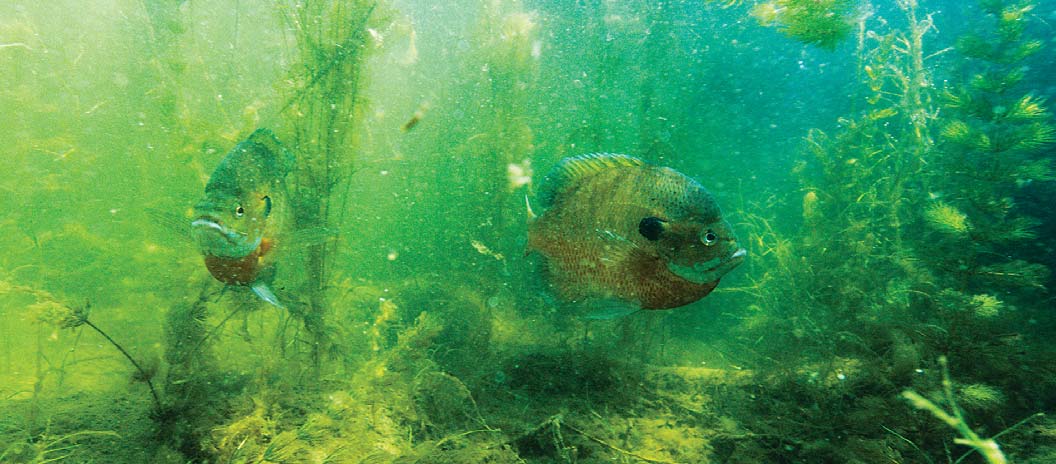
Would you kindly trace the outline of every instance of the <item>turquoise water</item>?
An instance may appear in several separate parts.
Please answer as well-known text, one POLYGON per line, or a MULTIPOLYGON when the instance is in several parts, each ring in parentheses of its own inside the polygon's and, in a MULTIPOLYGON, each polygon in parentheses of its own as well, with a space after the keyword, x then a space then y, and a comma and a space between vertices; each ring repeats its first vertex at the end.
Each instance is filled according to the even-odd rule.
POLYGON ((267 1, 95 0, 0 4, 0 234, 0 462, 267 462, 435 463, 665 462, 1056 462, 1056 353, 1052 305, 1054 150, 1054 2, 620 1, 267 1), (528 252, 526 196, 534 206, 547 174, 563 157, 602 152, 626 154, 692 176, 711 192, 748 256, 710 295, 680 308, 592 320, 589 307, 561 300, 541 253, 528 252), (292 217, 279 233, 267 280, 283 308, 263 302, 244 285, 226 286, 211 276, 189 228, 212 172, 228 152, 257 128, 269 128, 297 159, 286 193, 292 217))

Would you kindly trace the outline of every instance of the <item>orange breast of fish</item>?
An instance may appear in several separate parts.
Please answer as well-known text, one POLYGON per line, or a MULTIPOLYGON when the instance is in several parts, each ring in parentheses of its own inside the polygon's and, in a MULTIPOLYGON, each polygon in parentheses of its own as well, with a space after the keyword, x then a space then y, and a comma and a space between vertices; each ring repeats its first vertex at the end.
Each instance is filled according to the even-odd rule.
POLYGON ((205 265, 213 277, 226 284, 233 285, 249 285, 256 281, 263 267, 263 257, 271 248, 272 244, 270 240, 264 239, 255 251, 241 258, 227 258, 208 255, 204 256, 205 265))
POLYGON ((686 305, 705 297, 717 286, 718 282, 693 283, 679 277, 668 270, 665 262, 657 256, 650 256, 643 252, 633 252, 624 259, 612 260, 606 258, 602 243, 570 237, 564 234, 547 234, 540 229, 530 234, 530 246, 547 257, 547 268, 553 288, 564 300, 577 301, 595 298, 613 298, 639 304, 642 309, 651 310, 669 309, 686 305))

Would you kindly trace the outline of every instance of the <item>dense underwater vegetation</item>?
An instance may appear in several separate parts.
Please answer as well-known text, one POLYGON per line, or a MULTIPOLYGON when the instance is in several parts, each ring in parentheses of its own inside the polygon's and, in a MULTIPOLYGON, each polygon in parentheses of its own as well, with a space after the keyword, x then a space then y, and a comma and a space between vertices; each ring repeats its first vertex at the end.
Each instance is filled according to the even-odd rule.
POLYGON ((1056 462, 1056 326, 1050 269, 1056 264, 1056 128, 1050 105, 1056 93, 1056 4, 1049 0, 520 1, 319 0, 309 1, 115 0, 24 2, 0 4, 0 233, 0 462, 697 463, 1056 462), (625 153, 693 176, 715 195, 749 255, 708 297, 685 307, 597 321, 568 310, 548 294, 537 255, 525 255, 526 203, 547 171, 564 157, 595 152, 625 153), (294 230, 312 231, 277 266, 273 288, 287 309, 266 305, 243 287, 226 288, 210 276, 188 232, 193 207, 222 156, 259 127, 269 127, 298 159, 289 183, 294 230))

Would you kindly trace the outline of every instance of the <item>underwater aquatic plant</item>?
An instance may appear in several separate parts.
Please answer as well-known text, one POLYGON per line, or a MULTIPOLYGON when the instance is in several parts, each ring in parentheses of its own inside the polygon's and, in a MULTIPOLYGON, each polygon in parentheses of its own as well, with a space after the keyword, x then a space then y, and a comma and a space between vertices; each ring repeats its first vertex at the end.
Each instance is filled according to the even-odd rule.
POLYGON ((957 389, 957 395, 960 399, 960 405, 970 410, 984 411, 997 409, 1005 400, 1004 394, 998 388, 985 384, 976 383, 962 386, 957 389))
POLYGON ((0 294, 11 292, 19 292, 31 295, 37 300, 26 308, 36 315, 38 322, 49 324, 61 329, 73 329, 83 326, 87 326, 103 337, 129 361, 138 372, 137 378, 145 381, 149 388, 157 411, 161 411, 162 407, 158 394, 151 380, 153 376, 152 370, 145 369, 124 347, 89 319, 91 307, 87 301, 84 306, 74 307, 61 302, 48 291, 4 281, 0 281, 0 294))
POLYGON ((972 148, 985 150, 991 146, 990 139, 983 133, 973 130, 966 122, 959 120, 954 120, 947 123, 940 132, 940 136, 950 142, 966 146, 972 148))
POLYGON ((951 83, 943 92, 941 100, 946 121, 939 133, 933 167, 927 171, 929 190, 943 193, 947 201, 937 201, 925 210, 923 218, 928 225, 943 232, 950 240, 970 235, 975 246, 967 252, 955 247, 932 247, 931 252, 947 251, 936 258, 951 263, 960 262, 962 276, 968 276, 970 285, 1012 287, 1041 289, 1050 272, 1045 266, 1018 258, 1017 244, 1034 239, 1039 221, 1016 207, 1023 188, 1036 182, 1053 180, 1052 162, 1046 151, 1056 140, 1056 128, 1042 98, 1037 97, 1034 89, 1021 89, 1026 75, 1022 60, 1037 50, 1024 28, 1034 3, 988 0, 981 5, 994 22, 976 27, 957 42, 956 50, 965 58, 959 62, 970 78, 967 82, 951 83))
MULTIPOLYGON (((279 8, 292 36, 288 42, 294 47, 288 53, 296 63, 290 67, 285 106, 282 111, 294 129, 292 146, 300 157, 290 189, 294 210, 294 228, 298 230, 337 230, 349 208, 348 182, 355 165, 356 124, 363 111, 359 95, 364 83, 363 65, 372 47, 372 31, 383 30, 391 21, 386 13, 385 2, 367 0, 345 1, 330 0, 313 2, 281 1, 279 8)), ((333 312, 327 293, 339 240, 326 240, 305 246, 302 279, 298 284, 303 303, 290 314, 300 319, 311 341, 309 347, 312 367, 318 376, 324 352, 336 356, 332 325, 329 320, 333 312)))
POLYGON ((147 370, 120 344, 102 329, 89 320, 90 303, 86 302, 84 306, 78 307, 72 307, 53 300, 43 300, 31 305, 30 309, 36 309, 39 313, 39 320, 51 324, 63 329, 73 329, 85 325, 103 337, 129 361, 138 372, 137 379, 141 379, 147 383, 157 411, 161 411, 162 407, 160 399, 152 382, 153 370, 147 370))
POLYGON ((832 50, 851 34, 854 20, 853 15, 855 2, 851 0, 777 0, 758 4, 752 8, 751 15, 757 19, 762 26, 775 26, 786 35, 805 44, 815 45, 825 49, 832 50))
MULTIPOLYGON (((523 219, 519 209, 509 207, 519 202, 523 193, 514 193, 500 174, 522 160, 530 160, 534 151, 537 137, 530 123, 530 112, 539 74, 539 61, 543 45, 538 11, 527 10, 520 0, 488 2, 471 30, 479 48, 466 59, 466 74, 475 78, 481 103, 474 128, 478 141, 468 141, 458 149, 477 161, 472 170, 489 174, 464 179, 476 192, 487 191, 491 226, 479 232, 487 243, 500 243, 504 237, 519 233, 523 219)), ((530 178, 520 183, 531 188, 530 178)), ((513 256, 511 250, 500 250, 513 256)))
POLYGON ((924 218, 928 225, 942 232, 954 235, 962 235, 971 230, 965 214, 956 208, 943 202, 939 201, 928 206, 924 212, 924 218))
POLYGON ((995 296, 987 294, 979 294, 972 297, 969 303, 977 316, 987 318, 997 316, 1004 307, 1004 303, 995 296))
MULTIPOLYGON (((776 28, 785 35, 804 44, 817 46, 832 51, 850 35, 857 23, 861 24, 864 18, 869 16, 867 8, 858 7, 854 0, 771 0, 769 1, 754 1, 747 15, 753 17, 762 26, 776 28)), ((743 0, 708 0, 708 2, 724 8, 742 7, 747 2, 743 0)))
MULTIPOLYGON (((947 359, 943 356, 938 359, 942 370, 942 400, 948 405, 948 410, 912 390, 906 390, 902 392, 901 396, 917 409, 930 412, 934 416, 955 430, 962 437, 954 439, 955 443, 972 447, 974 451, 980 453, 989 464, 1004 464, 1008 461, 995 439, 1001 435, 1014 429, 1032 419, 1044 415, 1039 413, 1028 417, 990 438, 984 438, 979 435, 970 427, 957 403, 949 373, 947 359)), ((961 390, 962 396, 970 401, 983 401, 987 403, 999 402, 1001 394, 993 388, 983 385, 970 385, 961 390)), ((960 462, 969 452, 955 462, 960 462)))
POLYGON ((59 435, 53 435, 47 432, 42 433, 33 438, 6 444, 0 448, 0 462, 9 463, 19 463, 42 464, 64 461, 72 456, 72 451, 81 445, 76 442, 83 437, 121 437, 118 433, 111 431, 82 430, 77 432, 59 435))
MULTIPOLYGON (((774 366, 777 373, 761 381, 773 399, 761 411, 786 413, 806 400, 818 411, 799 411, 798 422, 813 423, 816 416, 841 417, 863 424, 884 416, 884 421, 910 423, 910 417, 891 418, 891 397, 857 398, 845 401, 826 393, 825 386, 803 375, 813 360, 852 355, 862 366, 854 391, 901 390, 920 371, 921 361, 947 352, 952 363, 971 364, 962 402, 971 409, 987 410, 986 425, 1015 408, 1002 400, 1003 392, 1011 392, 1009 359, 1024 348, 1015 338, 985 344, 1038 300, 1030 296, 1044 289, 1049 270, 1040 264, 1007 258, 1023 251, 1012 246, 1032 234, 1036 223, 1016 209, 1017 193, 1016 175, 1035 171, 1039 179, 1051 177, 1050 165, 1034 147, 1049 144, 1049 116, 1036 92, 1009 92, 1025 78, 1014 66, 980 66, 962 57, 962 63, 974 65, 967 80, 951 83, 941 94, 934 84, 928 59, 954 50, 925 51, 934 25, 931 15, 918 14, 916 1, 898 1, 907 21, 900 29, 862 30, 859 54, 865 108, 839 120, 840 129, 830 134, 813 129, 806 138, 807 161, 796 167, 802 190, 785 201, 803 201, 803 226, 789 241, 795 247, 786 259, 775 253, 757 253, 767 275, 783 276, 751 289, 761 313, 776 316, 747 319, 744 337, 751 349, 765 348, 759 363, 774 366)), ((930 405, 961 432, 963 441, 999 461, 997 444, 973 434, 957 411, 944 411, 923 397, 909 391, 904 396, 923 408, 930 405)), ((930 457, 944 452, 942 448, 917 447, 919 430, 895 425, 887 432, 902 441, 879 445, 892 454, 907 450, 906 445, 930 457)), ((847 441, 819 455, 842 461, 880 462, 847 441)), ((781 437, 791 443, 814 443, 811 432, 782 426, 778 418, 748 428, 782 430, 781 437)), ((755 230, 748 243, 769 239, 763 230, 755 230)))

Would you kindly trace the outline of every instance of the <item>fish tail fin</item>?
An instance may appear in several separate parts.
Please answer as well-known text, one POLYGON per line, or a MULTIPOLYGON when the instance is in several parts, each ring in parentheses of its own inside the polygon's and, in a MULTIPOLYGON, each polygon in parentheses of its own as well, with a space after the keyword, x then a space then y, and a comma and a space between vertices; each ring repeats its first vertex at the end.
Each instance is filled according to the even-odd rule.
POLYGON ((278 299, 266 284, 261 282, 251 285, 252 292, 266 302, 275 306, 281 309, 287 309, 278 300, 278 299))

